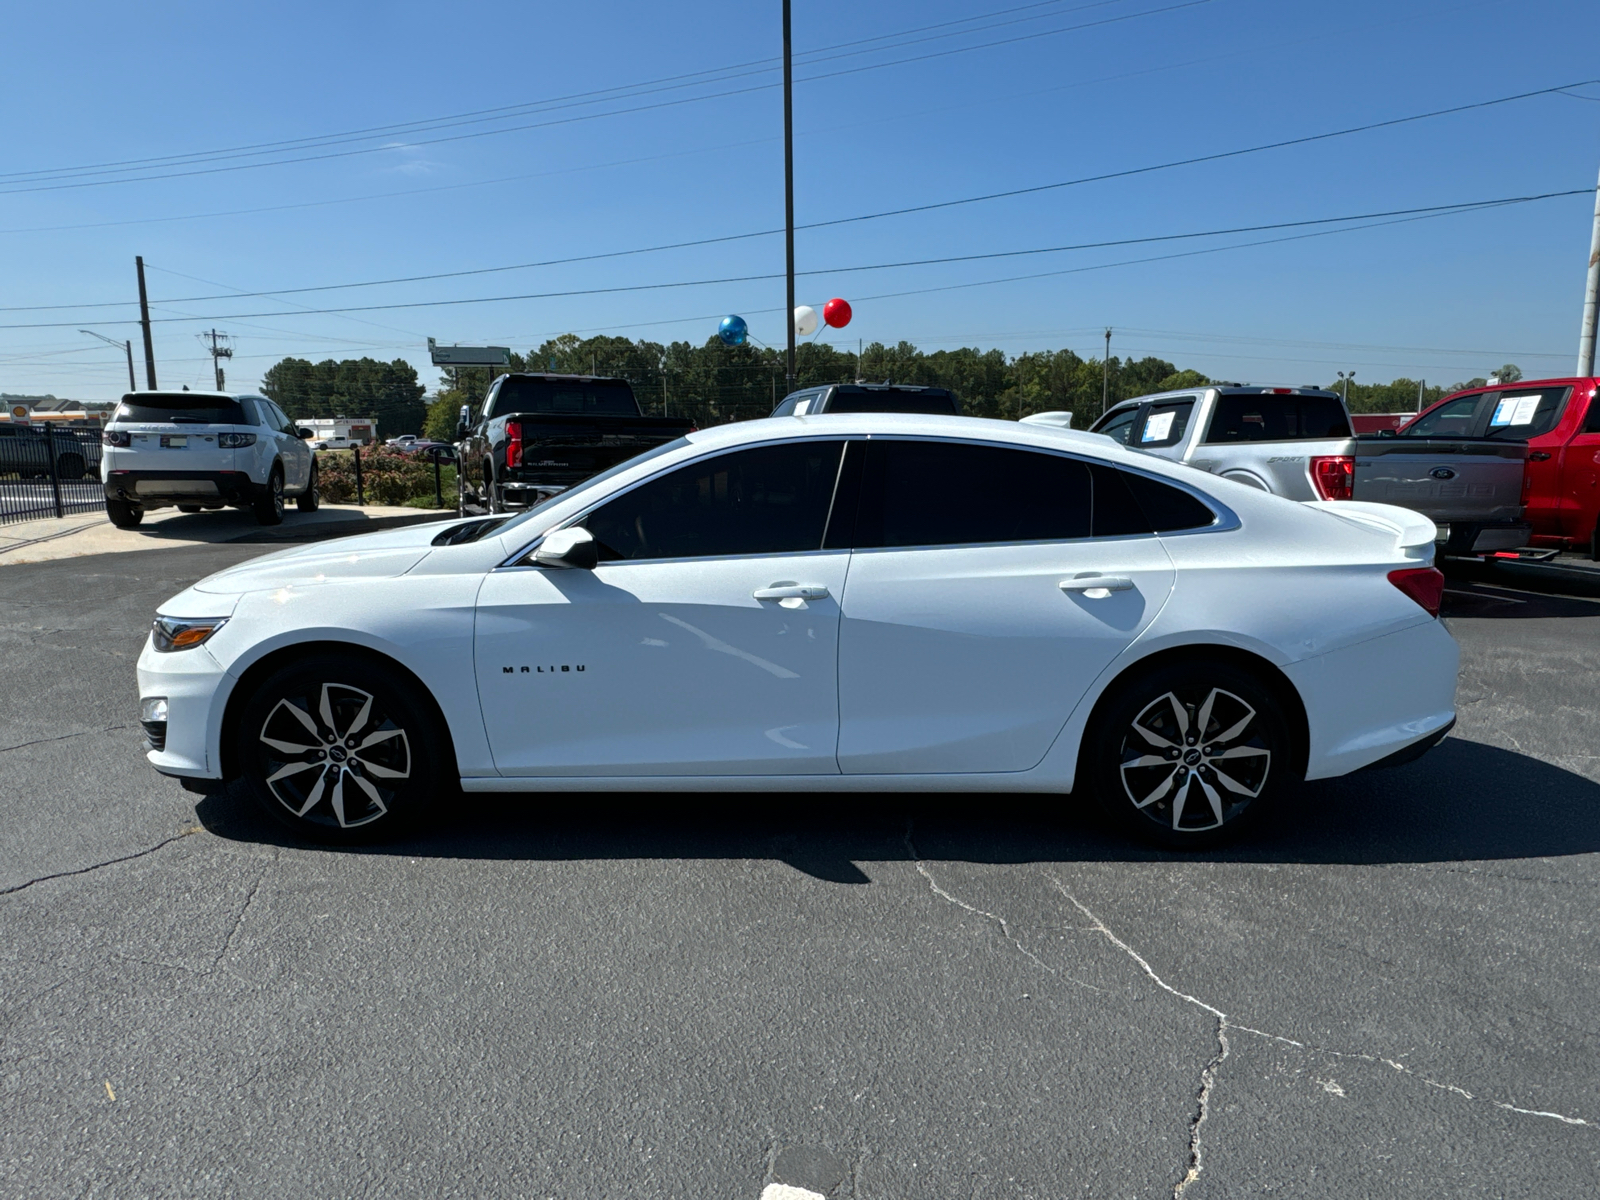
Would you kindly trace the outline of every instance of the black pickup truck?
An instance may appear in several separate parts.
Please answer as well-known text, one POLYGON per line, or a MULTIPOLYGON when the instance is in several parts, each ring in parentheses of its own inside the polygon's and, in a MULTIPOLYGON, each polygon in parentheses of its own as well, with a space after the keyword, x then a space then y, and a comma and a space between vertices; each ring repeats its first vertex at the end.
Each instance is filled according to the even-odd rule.
POLYGON ((457 448, 461 512, 478 507, 494 514, 531 506, 640 453, 684 435, 694 428, 689 419, 643 416, 629 383, 624 379, 542 373, 503 374, 494 381, 476 419, 469 406, 462 406, 457 448))

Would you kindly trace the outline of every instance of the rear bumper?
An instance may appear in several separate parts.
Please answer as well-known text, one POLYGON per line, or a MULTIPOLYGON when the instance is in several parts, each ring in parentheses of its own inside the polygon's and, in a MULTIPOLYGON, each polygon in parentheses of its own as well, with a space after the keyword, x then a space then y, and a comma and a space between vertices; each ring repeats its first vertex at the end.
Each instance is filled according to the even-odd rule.
POLYGON ((255 483, 245 471, 141 470, 113 470, 106 473, 103 486, 107 499, 142 504, 203 503, 208 500, 231 504, 251 502, 265 491, 264 485, 255 483))
POLYGON ((1439 729, 1426 735, 1415 742, 1363 768, 1364 771, 1387 769, 1404 765, 1417 760, 1443 741, 1456 724, 1456 720, 1452 717, 1448 723, 1439 729))

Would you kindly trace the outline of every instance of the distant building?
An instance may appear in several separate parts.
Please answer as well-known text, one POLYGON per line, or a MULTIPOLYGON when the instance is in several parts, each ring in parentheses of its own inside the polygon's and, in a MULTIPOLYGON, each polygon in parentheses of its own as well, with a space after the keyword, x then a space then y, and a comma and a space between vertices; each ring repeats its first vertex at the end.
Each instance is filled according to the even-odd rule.
POLYGON ((315 433, 315 440, 326 441, 342 447, 354 444, 369 446, 376 443, 378 424, 377 417, 353 418, 342 416, 336 416, 331 418, 307 418, 298 420, 294 423, 300 427, 311 428, 315 433))

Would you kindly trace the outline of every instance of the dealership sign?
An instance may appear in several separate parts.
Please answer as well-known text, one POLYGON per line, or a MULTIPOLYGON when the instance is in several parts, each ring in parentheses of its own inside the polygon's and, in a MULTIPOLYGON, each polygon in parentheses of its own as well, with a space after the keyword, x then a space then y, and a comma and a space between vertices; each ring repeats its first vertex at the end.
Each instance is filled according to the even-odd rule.
POLYGON ((438 346, 434 338, 429 337, 428 344, 432 364, 436 366, 509 366, 510 352, 509 347, 438 346))

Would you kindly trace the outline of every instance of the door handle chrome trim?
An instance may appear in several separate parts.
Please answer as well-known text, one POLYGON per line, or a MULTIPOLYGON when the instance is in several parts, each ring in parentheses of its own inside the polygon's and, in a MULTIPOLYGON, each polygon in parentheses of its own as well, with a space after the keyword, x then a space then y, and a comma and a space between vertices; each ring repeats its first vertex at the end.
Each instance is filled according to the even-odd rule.
POLYGON ((1134 589, 1134 581, 1129 578, 1089 574, 1059 581, 1058 587, 1064 592, 1071 592, 1083 593, 1093 591, 1101 591, 1108 593, 1134 589))
POLYGON ((809 585, 787 584, 758 589, 753 592, 753 598, 760 600, 774 600, 793 599, 814 600, 829 597, 829 589, 823 585, 809 585))

